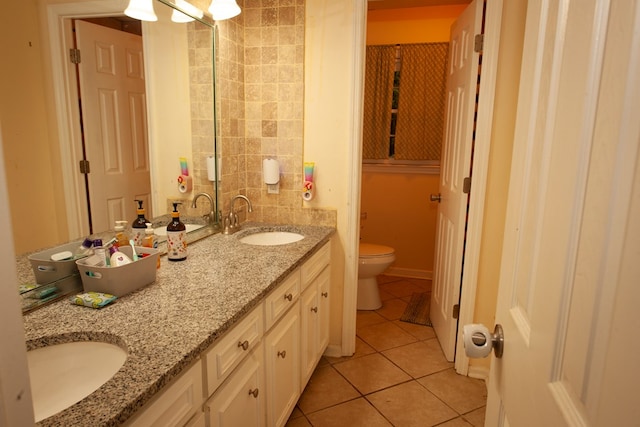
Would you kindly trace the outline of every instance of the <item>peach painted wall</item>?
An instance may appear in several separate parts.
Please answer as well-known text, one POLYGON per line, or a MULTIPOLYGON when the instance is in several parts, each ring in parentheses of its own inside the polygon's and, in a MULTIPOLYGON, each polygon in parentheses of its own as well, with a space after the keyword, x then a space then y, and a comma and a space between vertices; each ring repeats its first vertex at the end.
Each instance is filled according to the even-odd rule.
MULTIPOLYGON (((410 173, 385 173, 364 171, 362 177, 361 213, 366 213, 366 219, 361 217, 361 241, 381 244, 394 247, 396 254, 396 261, 387 273, 408 276, 430 278, 433 270, 436 224, 437 204, 429 201, 429 195, 438 193, 438 175, 430 175, 410 173)), ((387 44, 449 41, 449 28, 467 5, 444 6, 369 11, 367 19, 367 44, 387 44)))

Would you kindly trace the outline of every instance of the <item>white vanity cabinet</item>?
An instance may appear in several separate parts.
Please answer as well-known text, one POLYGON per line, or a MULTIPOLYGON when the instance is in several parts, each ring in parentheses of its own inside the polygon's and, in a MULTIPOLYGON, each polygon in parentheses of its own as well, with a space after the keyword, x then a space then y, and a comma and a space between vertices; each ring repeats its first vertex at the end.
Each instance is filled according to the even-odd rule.
POLYGON ((203 353, 201 359, 134 417, 130 426, 148 426, 152 425, 197 427, 284 426, 328 343, 329 332, 330 244, 327 243, 264 298, 262 302, 203 353))
POLYGON ((286 422, 296 403, 300 394, 300 321, 299 304, 296 300, 295 304, 284 316, 268 333, 265 339, 265 361, 267 401, 267 426, 283 426, 286 422))
POLYGON ((135 427, 158 426, 203 426, 204 419, 201 410, 203 398, 202 364, 199 359, 195 364, 182 374, 163 391, 154 397, 154 399, 125 424, 128 426, 135 427))
POLYGON ((301 267, 301 283, 303 288, 300 305, 301 309, 301 389, 304 389, 327 345, 329 340, 329 299, 330 277, 330 248, 328 243, 301 267))
POLYGON ((257 348, 253 350, 239 366, 232 376, 216 391, 206 405, 209 422, 209 426, 231 427, 244 426, 260 426, 264 424, 265 416, 265 394, 262 343, 257 348))

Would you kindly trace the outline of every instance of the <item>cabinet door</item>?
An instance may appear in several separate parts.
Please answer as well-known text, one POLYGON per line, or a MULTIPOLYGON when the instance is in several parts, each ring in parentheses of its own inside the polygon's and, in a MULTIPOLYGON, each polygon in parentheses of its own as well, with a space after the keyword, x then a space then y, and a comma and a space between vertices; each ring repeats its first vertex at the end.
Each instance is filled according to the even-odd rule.
POLYGON ((319 299, 318 288, 315 283, 306 289, 302 296, 300 304, 301 342, 300 362, 301 364, 301 389, 303 389, 308 381, 316 365, 317 360, 319 332, 319 299))
POLYGON ((330 324, 330 281, 331 271, 329 265, 320 275, 317 280, 319 305, 319 321, 318 344, 318 351, 317 358, 319 359, 327 348, 329 342, 330 324))
POLYGON ((252 352, 214 394, 207 404, 208 409, 209 425, 211 427, 263 426, 265 421, 265 400, 264 377, 262 360, 263 356, 262 346, 259 346, 252 352))
POLYGON ((286 422, 296 403, 300 393, 300 339, 299 302, 272 328, 265 339, 265 362, 267 389, 267 426, 283 426, 286 422))

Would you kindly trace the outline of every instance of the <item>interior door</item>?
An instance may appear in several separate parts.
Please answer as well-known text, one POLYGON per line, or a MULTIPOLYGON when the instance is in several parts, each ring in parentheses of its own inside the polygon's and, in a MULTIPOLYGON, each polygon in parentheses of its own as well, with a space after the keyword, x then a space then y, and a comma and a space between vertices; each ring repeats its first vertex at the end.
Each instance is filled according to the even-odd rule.
POLYGON ((83 21, 76 21, 76 42, 81 54, 81 61, 78 68, 85 151, 86 158, 90 163, 90 172, 88 176, 88 192, 93 232, 112 229, 116 220, 132 221, 136 215, 134 199, 144 200, 148 218, 152 216, 150 198, 150 172, 147 139, 146 105, 142 37, 83 21))
POLYGON ((474 36, 481 33, 483 12, 483 1, 474 0, 451 27, 450 52, 446 89, 447 95, 445 118, 445 132, 442 151, 440 182, 439 186, 440 200, 437 217, 436 248, 430 315, 435 331, 445 356, 450 361, 454 361, 457 330, 457 320, 454 316, 454 306, 459 303, 468 195, 463 190, 464 179, 470 175, 479 60, 479 54, 474 51, 474 36))
POLYGON ((640 418, 637 387, 640 371, 635 359, 639 351, 637 303, 640 299, 640 222, 640 28, 640 2, 528 0, 523 58, 496 321, 503 325, 505 341, 503 358, 492 360, 486 418, 486 426, 624 426, 637 425, 640 418))

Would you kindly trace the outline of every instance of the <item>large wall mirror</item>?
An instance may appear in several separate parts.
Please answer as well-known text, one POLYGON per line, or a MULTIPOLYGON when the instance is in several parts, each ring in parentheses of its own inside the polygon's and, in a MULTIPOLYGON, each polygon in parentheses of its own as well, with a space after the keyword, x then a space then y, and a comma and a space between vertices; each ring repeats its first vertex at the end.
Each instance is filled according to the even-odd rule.
MULTIPOLYGON (((44 81, 47 113, 51 138, 48 143, 50 170, 38 182, 33 173, 23 172, 31 181, 31 188, 42 189, 44 196, 32 201, 36 209, 34 217, 43 216, 43 221, 37 223, 21 214, 21 204, 27 204, 24 193, 9 191, 16 254, 20 255, 111 230, 116 219, 128 220, 130 225, 136 215, 136 199, 143 200, 149 219, 167 216, 171 201, 182 201, 181 212, 184 217, 200 218, 211 211, 217 212, 217 181, 208 179, 219 174, 207 171, 208 158, 216 159, 214 84, 214 26, 206 17, 184 22, 174 22, 171 18, 176 8, 171 2, 163 0, 154 1, 157 22, 133 22, 123 14, 128 2, 124 0, 56 1, 31 2, 38 9, 39 19, 30 16, 26 25, 38 24, 44 65, 40 78, 44 81), (142 87, 120 105, 135 120, 126 123, 111 113, 116 110, 116 94, 103 91, 96 97, 85 95, 83 90, 93 77, 87 77, 78 65, 70 60, 70 49, 80 45, 80 62, 103 61, 102 66, 109 67, 108 52, 111 48, 105 45, 105 52, 84 53, 83 45, 101 46, 90 37, 111 33, 123 35, 124 43, 137 38, 141 48, 139 58, 135 48, 125 49, 130 55, 125 73, 141 74, 142 87), (180 192, 177 178, 182 172, 180 158, 186 159, 193 186, 190 191, 180 192), (89 161, 90 175, 102 170, 107 172, 95 179, 79 173, 85 157, 89 161), (195 209, 190 202, 200 192, 212 195, 212 203, 201 197, 195 209), (132 172, 127 178, 118 177, 124 167, 132 172), (124 150, 123 133, 131 138, 124 150), (97 138, 99 143, 91 147, 97 138)), ((27 153, 5 148, 5 163, 26 169, 32 166, 16 158, 27 153)), ((25 270, 24 266, 18 266, 19 273, 25 270)))

